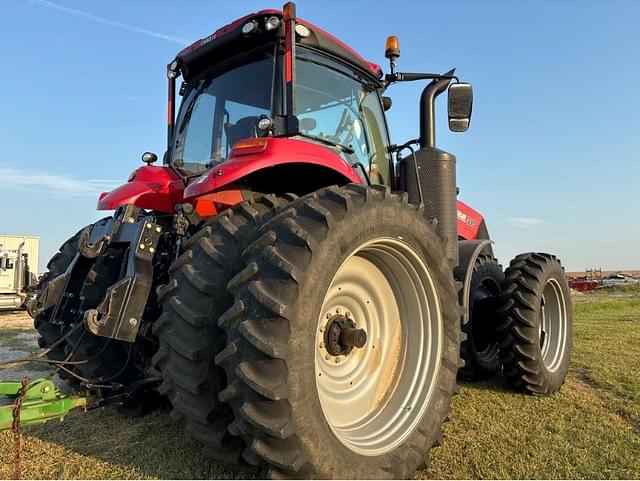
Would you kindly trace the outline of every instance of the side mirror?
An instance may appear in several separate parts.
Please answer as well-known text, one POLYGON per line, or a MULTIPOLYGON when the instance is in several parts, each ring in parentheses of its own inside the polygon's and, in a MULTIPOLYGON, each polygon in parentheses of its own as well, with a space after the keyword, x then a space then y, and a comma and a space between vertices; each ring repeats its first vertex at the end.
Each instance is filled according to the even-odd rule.
POLYGON ((473 102, 473 92, 471 84, 458 82, 451 84, 448 90, 448 107, 449 129, 454 132, 464 132, 469 128, 473 102))
POLYGON ((146 163, 146 164, 150 166, 151 165, 158 159, 156 154, 151 152, 144 152, 142 156, 142 161, 146 163))

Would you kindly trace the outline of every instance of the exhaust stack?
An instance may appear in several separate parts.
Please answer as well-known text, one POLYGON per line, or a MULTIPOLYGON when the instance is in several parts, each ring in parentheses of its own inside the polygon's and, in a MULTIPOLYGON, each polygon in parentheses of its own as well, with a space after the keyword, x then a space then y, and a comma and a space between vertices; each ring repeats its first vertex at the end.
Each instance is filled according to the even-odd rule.
MULTIPOLYGON (((403 190, 409 193, 410 201, 414 203, 424 202, 425 214, 430 221, 437 222, 437 229, 446 242, 446 253, 454 268, 459 263, 458 246, 457 217, 456 199, 457 195, 456 178, 456 156, 435 147, 435 99, 446 90, 451 80, 450 78, 432 80, 425 88, 421 96, 420 119, 420 149, 413 155, 408 156, 403 159, 400 166, 400 176, 403 190)), ((452 76, 455 70, 451 70, 443 76, 452 76)))

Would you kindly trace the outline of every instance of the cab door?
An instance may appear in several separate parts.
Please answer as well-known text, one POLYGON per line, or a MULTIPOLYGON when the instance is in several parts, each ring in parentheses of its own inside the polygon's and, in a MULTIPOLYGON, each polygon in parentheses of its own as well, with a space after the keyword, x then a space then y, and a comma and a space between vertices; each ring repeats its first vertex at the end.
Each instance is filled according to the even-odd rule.
POLYGON ((382 105, 377 86, 355 69, 337 59, 303 48, 299 48, 296 55, 295 113, 299 121, 301 132, 306 135, 330 141, 346 148, 336 148, 336 152, 346 160, 366 182, 362 169, 373 184, 391 185, 391 159, 388 151, 389 141, 382 105))

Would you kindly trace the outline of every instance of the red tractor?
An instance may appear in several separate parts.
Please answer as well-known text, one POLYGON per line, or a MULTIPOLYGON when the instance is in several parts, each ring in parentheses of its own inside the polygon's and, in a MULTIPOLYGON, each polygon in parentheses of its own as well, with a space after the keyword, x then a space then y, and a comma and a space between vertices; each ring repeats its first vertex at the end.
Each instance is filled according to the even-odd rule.
POLYGON ((485 221, 479 213, 457 200, 455 157, 435 147, 435 100, 448 89, 449 129, 465 132, 471 119, 472 89, 453 74, 405 73, 395 71, 399 50, 397 38, 389 37, 385 54, 391 65, 387 75, 333 36, 296 15, 293 2, 281 10, 266 10, 243 17, 181 51, 168 66, 168 147, 160 167, 155 154, 146 153, 126 184, 100 196, 97 208, 113 214, 83 229, 65 243, 51 261, 30 309, 48 356, 72 383, 138 412, 152 404, 155 396, 168 398, 187 435, 212 458, 236 469, 260 470, 264 477, 407 478, 428 464, 430 448, 442 441, 442 423, 449 418, 451 399, 458 389, 457 377, 478 378, 502 371, 508 382, 522 391, 543 396, 559 389, 567 373, 571 349, 572 307, 562 264, 552 254, 528 253, 515 257, 505 274, 495 259, 485 221), (384 95, 391 84, 428 80, 420 101, 419 138, 399 145, 390 143, 385 116, 392 100, 384 95), (183 99, 175 115, 176 94, 183 99))

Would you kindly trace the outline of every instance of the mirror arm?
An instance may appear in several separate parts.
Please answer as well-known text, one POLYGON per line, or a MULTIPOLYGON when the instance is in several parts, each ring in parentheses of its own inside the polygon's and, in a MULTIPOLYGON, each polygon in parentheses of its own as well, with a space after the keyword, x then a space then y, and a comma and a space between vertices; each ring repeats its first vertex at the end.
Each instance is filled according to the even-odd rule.
POLYGON ((459 81, 458 77, 450 73, 456 69, 453 69, 445 74, 424 73, 396 72, 389 74, 385 75, 385 82, 388 84, 396 82, 405 81, 430 80, 450 80, 454 79, 457 83, 459 81))

